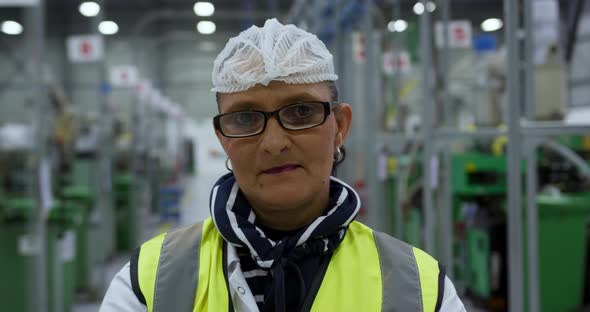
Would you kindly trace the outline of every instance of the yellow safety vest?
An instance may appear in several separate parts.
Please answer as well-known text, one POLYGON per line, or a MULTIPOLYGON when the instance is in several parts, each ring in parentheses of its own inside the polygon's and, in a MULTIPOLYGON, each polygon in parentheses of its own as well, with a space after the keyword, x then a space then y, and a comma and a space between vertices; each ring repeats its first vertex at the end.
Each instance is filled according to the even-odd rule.
MULTIPOLYGON (((417 311, 431 312, 440 309, 443 293, 445 276, 437 261, 424 252, 382 233, 374 231, 359 222, 352 222, 349 227, 346 236, 332 256, 316 296, 311 307, 310 311, 398 311, 402 312, 417 311)), ((215 312, 233 310, 225 277, 223 239, 210 218, 203 222, 158 236, 143 244, 135 258, 131 262, 131 273, 132 285, 136 294, 146 305, 149 312, 161 312, 204 311, 215 312)))

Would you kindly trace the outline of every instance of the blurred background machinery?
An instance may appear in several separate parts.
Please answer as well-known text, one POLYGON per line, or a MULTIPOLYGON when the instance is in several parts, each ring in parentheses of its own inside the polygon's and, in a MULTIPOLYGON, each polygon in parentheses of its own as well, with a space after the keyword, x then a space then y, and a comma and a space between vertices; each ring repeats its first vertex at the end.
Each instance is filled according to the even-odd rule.
POLYGON ((0 0, 0 148, 0 276, 0 295, 6 311, 96 311, 109 281, 141 242, 161 231, 207 218, 210 186, 225 170, 225 156, 213 132, 210 120, 217 112, 209 78, 213 60, 229 37, 272 16, 318 34, 334 55, 341 100, 353 104, 354 124, 346 145, 347 157, 337 175, 356 189, 364 202, 358 220, 428 251, 442 262, 470 311, 550 312, 585 311, 590 304, 590 4, 582 0, 350 0, 234 1, 142 0, 124 1, 0 0))

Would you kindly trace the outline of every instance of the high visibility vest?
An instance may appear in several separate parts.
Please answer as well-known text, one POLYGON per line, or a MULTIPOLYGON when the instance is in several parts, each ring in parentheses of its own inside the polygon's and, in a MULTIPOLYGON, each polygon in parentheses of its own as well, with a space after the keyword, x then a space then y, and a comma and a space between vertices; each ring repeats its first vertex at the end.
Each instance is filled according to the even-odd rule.
MULTIPOLYGON (((373 230, 358 222, 352 222, 344 239, 332 255, 317 293, 305 311, 395 311, 404 312, 417 311, 423 312, 439 311, 442 300, 445 274, 437 261, 424 252, 387 235, 373 230)), ((223 239, 210 218, 202 222, 155 237, 141 246, 139 252, 131 262, 131 277, 133 289, 140 300, 145 303, 149 312, 220 311, 233 311, 226 281, 226 262, 224 258, 223 239)))

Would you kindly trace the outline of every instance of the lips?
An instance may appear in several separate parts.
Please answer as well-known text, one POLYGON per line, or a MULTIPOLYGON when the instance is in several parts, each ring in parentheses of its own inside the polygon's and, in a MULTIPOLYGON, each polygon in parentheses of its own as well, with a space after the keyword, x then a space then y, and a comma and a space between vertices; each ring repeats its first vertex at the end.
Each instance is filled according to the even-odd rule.
POLYGON ((278 174, 288 172, 294 170, 301 167, 300 165, 290 164, 287 165, 279 166, 268 169, 263 171, 262 173, 265 174, 278 174))

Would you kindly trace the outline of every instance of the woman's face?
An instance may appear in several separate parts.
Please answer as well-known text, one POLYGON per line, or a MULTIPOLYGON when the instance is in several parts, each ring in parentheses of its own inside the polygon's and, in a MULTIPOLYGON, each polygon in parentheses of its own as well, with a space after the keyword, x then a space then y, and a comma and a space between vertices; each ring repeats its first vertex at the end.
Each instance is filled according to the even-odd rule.
MULTIPOLYGON (((333 108, 324 124, 314 128, 295 131, 283 129, 274 117, 269 119, 265 131, 256 136, 243 138, 228 138, 216 133, 230 160, 233 171, 239 186, 255 209, 263 209, 265 213, 277 213, 312 205, 318 201, 318 197, 327 197, 329 190, 329 178, 331 173, 335 148, 343 145, 349 130, 352 114, 350 105, 343 103, 333 108)), ((327 102, 331 101, 331 94, 327 83, 303 84, 288 84, 274 80, 267 86, 257 85, 247 91, 222 95, 219 100, 220 114, 250 109, 265 111, 274 111, 293 103, 308 101, 318 101, 327 102)))

